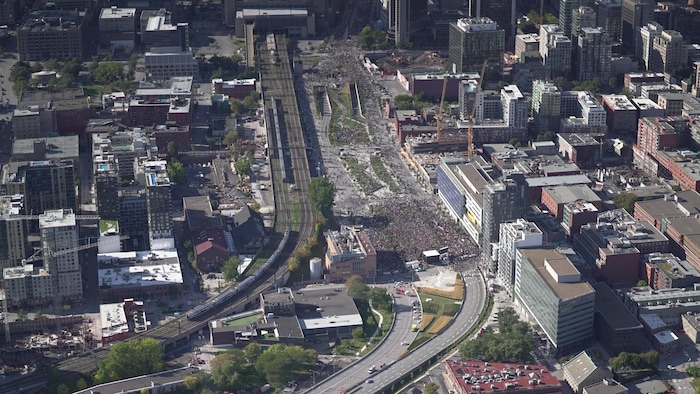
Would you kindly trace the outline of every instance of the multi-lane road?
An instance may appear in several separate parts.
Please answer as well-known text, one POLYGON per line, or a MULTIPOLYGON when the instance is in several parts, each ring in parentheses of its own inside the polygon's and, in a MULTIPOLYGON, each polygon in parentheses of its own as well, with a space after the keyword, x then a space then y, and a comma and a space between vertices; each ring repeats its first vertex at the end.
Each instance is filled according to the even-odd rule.
POLYGON ((486 290, 480 275, 470 272, 464 274, 465 282, 465 300, 462 307, 451 325, 438 335, 429 341, 406 354, 406 347, 400 344, 406 339, 406 333, 413 323, 410 310, 412 298, 403 295, 396 299, 396 322, 394 328, 383 342, 372 353, 325 380, 306 392, 315 394, 348 392, 359 393, 373 393, 380 392, 390 386, 399 378, 408 372, 414 370, 431 358, 437 353, 453 344, 468 331, 477 320, 485 304, 486 290), (368 369, 373 365, 378 368, 377 372, 370 374, 368 369), (382 364, 386 364, 384 368, 378 369, 382 364), (366 379, 372 379, 371 383, 366 379))

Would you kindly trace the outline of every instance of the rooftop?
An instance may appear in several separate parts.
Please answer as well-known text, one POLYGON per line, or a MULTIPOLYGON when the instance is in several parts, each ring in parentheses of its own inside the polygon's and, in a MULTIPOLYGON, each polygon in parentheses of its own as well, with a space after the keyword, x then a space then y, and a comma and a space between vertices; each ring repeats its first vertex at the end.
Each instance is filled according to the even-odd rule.
POLYGON ((107 393, 127 393, 138 392, 145 387, 151 387, 152 382, 157 387, 170 383, 181 382, 188 376, 193 376, 200 372, 200 368, 195 366, 190 366, 162 372, 150 375, 146 375, 99 385, 76 392, 76 394, 107 393))
POLYGON ((550 195, 557 204, 565 204, 581 200, 589 202, 601 202, 601 200, 596 193, 591 190, 586 184, 582 184, 578 185, 573 185, 545 187, 543 191, 550 195))
POLYGON ((602 364, 601 360, 591 357, 585 350, 563 365, 564 370, 567 371, 569 376, 571 376, 577 386, 597 370, 602 368, 606 370, 611 377, 613 375, 602 364))
POLYGON ((62 209, 58 210, 45 211, 43 214, 39 215, 39 226, 41 229, 50 228, 76 226, 76 220, 75 215, 72 210, 68 209, 62 209))
POLYGON ((603 101, 607 103, 616 111, 623 110, 632 111, 636 111, 637 108, 634 105, 626 95, 603 95, 602 97, 603 101))
POLYGON ((332 231, 328 232, 326 238, 329 242, 330 254, 334 256, 338 256, 341 260, 345 258, 351 258, 355 256, 365 256, 374 254, 375 252, 372 246, 362 231, 353 227, 347 226, 341 226, 340 231, 332 231))
POLYGON ((119 8, 114 6, 109 8, 102 8, 100 15, 100 19, 111 19, 132 18, 136 15, 136 8, 119 8))
POLYGON ((584 388, 584 394, 627 394, 629 390, 625 386, 618 382, 613 379, 604 379, 604 380, 593 384, 584 388))
POLYGON ((660 110, 662 109, 657 103, 650 99, 646 98, 634 98, 630 101, 640 110, 647 110, 656 109, 660 110))
POLYGON ((688 217, 683 217, 667 218, 667 226, 671 228, 676 232, 686 237, 693 235, 700 235, 700 221, 692 215, 688 217))
POLYGON ((30 12, 25 21, 19 28, 20 31, 33 33, 37 32, 50 31, 75 30, 81 26, 84 20, 85 14, 84 10, 79 11, 73 10, 35 10, 30 12))
POLYGON ((301 289, 294 294, 294 298, 296 306, 296 311, 300 326, 303 330, 362 325, 362 319, 358 310, 351 298, 348 296, 344 286, 313 286, 301 289))
POLYGON ((100 235, 108 235, 119 234, 119 228, 118 221, 116 220, 100 220, 99 223, 99 227, 100 235))
POLYGON ((682 320, 688 323, 697 330, 700 330, 700 313, 695 313, 689 312, 681 315, 682 320))
POLYGON ((458 28, 464 32, 471 31, 495 31, 499 29, 498 23, 487 17, 483 17, 477 18, 469 17, 467 18, 461 18, 457 20, 456 25, 458 28))
POLYGON ((555 176, 545 177, 535 177, 527 178, 526 181, 529 187, 544 187, 548 186, 571 185, 576 185, 583 184, 587 185, 592 183, 590 179, 587 175, 583 174, 578 174, 576 175, 555 176))
POLYGON ((526 392, 531 389, 541 393, 544 388, 549 388, 554 392, 561 392, 561 382, 549 372, 546 366, 529 364, 525 365, 516 363, 493 363, 469 360, 457 360, 447 359, 446 368, 459 384, 464 392, 470 393, 476 391, 484 393, 495 392, 526 392))
POLYGON ((236 12, 242 16, 242 17, 247 18, 263 16, 304 16, 308 15, 308 11, 304 9, 281 9, 283 8, 271 9, 265 8, 263 9, 245 8, 236 12))
POLYGON ((677 257, 670 253, 657 253, 646 254, 642 256, 642 261, 645 263, 656 266, 660 270, 669 278, 674 279, 681 279, 688 276, 700 277, 700 273, 688 262, 677 257))
POLYGON ((44 153, 40 159, 43 160, 69 159, 74 159, 79 157, 79 139, 78 135, 65 136, 21 139, 15 139, 12 148, 12 155, 30 155, 44 153), (40 151, 35 151, 36 147, 40 151))
POLYGON ((12 215, 18 215, 22 214, 23 208, 23 204, 24 196, 21 194, 17 194, 13 195, 6 195, 0 196, 0 218, 7 218, 12 215))
POLYGON ((108 304, 100 304, 100 313, 102 337, 108 337, 122 333, 126 333, 129 332, 129 327, 123 303, 112 303, 108 304))
POLYGON ((518 253, 522 254, 538 272, 539 274, 553 292, 558 296, 561 301, 566 301, 583 296, 594 293, 594 291, 590 284, 580 278, 580 274, 568 258, 556 249, 548 248, 534 248, 532 249, 519 249, 518 253))
POLYGON ((670 161, 682 170, 688 176, 695 181, 700 181, 700 156, 697 152, 685 150, 677 151, 664 151, 658 150, 655 155, 666 156, 666 160, 670 161))
POLYGON ((601 142, 597 139, 601 135, 597 134, 577 133, 559 133, 558 136, 559 139, 564 141, 570 145, 573 146, 599 145, 601 142))
POLYGON ((120 252, 98 254, 98 275, 100 287, 142 287, 167 284, 183 284, 183 279, 180 264, 176 250, 158 250, 156 251, 120 252))

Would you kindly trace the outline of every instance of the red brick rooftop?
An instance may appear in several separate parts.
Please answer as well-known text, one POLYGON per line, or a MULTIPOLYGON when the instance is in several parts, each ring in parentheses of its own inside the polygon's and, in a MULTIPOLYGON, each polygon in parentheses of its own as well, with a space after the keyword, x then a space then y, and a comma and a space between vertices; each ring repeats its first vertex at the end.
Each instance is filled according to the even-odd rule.
POLYGON ((480 361, 462 360, 446 360, 446 370, 453 385, 459 385, 459 393, 484 393, 504 391, 529 393, 561 393, 561 382, 544 366, 513 363, 492 363, 480 361))

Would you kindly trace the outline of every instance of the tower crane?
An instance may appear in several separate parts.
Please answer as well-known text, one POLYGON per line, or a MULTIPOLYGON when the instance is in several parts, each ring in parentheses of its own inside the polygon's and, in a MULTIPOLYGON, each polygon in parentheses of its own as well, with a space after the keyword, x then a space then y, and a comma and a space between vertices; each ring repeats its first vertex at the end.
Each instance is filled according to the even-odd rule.
POLYGON ((442 119, 444 103, 448 79, 448 75, 446 72, 443 79, 443 83, 440 102, 438 112, 436 116, 437 124, 436 134, 438 142, 441 138, 442 124, 442 119))
POLYGON ((479 93, 480 93, 484 78, 486 67, 488 63, 488 59, 484 61, 480 74, 480 78, 477 87, 474 100, 468 122, 468 140, 467 144, 468 148, 468 157, 473 157, 474 153, 473 142, 473 125, 478 99, 479 93))

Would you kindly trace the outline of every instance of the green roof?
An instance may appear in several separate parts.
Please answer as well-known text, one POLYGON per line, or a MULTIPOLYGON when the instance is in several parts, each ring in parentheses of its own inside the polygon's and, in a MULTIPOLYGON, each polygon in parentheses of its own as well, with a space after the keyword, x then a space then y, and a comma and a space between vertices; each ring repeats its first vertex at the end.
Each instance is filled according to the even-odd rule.
POLYGON ((115 234, 119 234, 119 230, 118 221, 114 220, 100 220, 99 222, 99 226, 100 234, 103 235, 107 233, 108 232, 112 232, 112 230, 115 234))

